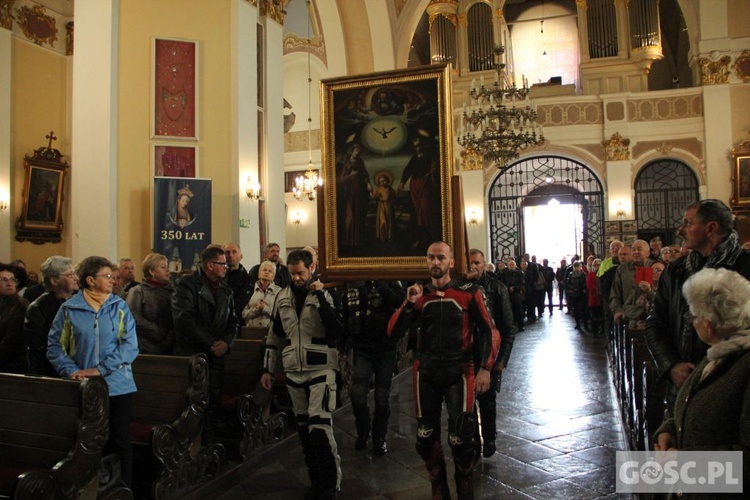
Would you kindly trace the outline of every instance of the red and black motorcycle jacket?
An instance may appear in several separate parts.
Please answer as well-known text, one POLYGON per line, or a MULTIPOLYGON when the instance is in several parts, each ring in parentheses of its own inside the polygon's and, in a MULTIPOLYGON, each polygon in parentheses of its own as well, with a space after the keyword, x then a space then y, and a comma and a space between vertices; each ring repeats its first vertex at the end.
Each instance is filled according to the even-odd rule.
POLYGON ((423 295, 413 304, 406 300, 390 319, 388 327, 388 334, 396 339, 400 338, 413 326, 420 328, 414 357, 423 366, 431 365, 436 368, 447 365, 455 365, 474 362, 472 351, 474 343, 478 344, 480 367, 492 371, 500 344, 500 335, 488 310, 482 288, 476 284, 463 282, 453 279, 444 288, 436 289, 428 285, 424 289, 423 295))

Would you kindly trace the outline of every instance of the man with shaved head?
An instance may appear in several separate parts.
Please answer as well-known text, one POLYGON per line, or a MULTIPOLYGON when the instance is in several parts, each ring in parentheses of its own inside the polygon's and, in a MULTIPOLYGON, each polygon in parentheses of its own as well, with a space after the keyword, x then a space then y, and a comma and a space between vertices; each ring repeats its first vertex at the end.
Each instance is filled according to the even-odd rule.
POLYGON ((244 325, 244 320, 242 314, 243 310, 249 301, 253 293, 253 285, 248 273, 242 265, 241 262, 243 255, 238 244, 234 243, 228 243, 224 248, 228 268, 225 279, 228 285, 232 288, 236 315, 239 321, 244 325))

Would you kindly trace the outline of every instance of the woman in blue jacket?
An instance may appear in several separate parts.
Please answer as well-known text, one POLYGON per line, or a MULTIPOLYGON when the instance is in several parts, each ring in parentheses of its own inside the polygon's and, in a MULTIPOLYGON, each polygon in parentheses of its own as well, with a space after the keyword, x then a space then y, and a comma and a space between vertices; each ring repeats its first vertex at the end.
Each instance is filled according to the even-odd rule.
POLYGON ((79 264, 77 272, 82 291, 65 302, 58 311, 48 337, 48 359, 61 376, 77 380, 98 376, 103 376, 109 387, 110 431, 105 453, 115 453, 120 459, 123 480, 130 486, 132 478, 132 449, 130 433, 130 423, 132 394, 137 390, 133 377, 131 364, 138 354, 138 346, 134 319, 124 300, 112 292, 114 278, 110 262, 106 258, 93 256, 85 259, 79 264))

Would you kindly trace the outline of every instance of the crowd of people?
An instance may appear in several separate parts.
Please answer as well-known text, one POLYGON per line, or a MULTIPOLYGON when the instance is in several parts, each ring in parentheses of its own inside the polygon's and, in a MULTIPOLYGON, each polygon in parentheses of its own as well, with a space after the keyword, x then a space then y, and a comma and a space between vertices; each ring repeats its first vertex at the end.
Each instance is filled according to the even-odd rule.
POLYGON ((205 354, 209 362, 209 403, 204 423, 204 441, 214 441, 226 357, 242 325, 268 328, 260 385, 270 391, 280 357, 312 486, 307 498, 335 498, 341 482, 340 458, 332 427, 340 364, 351 352, 353 369, 351 397, 357 435, 355 450, 366 450, 371 439, 373 457, 386 455, 391 381, 397 361, 398 341, 406 335, 414 352, 414 400, 418 427, 416 450, 426 464, 434 498, 450 497, 441 437, 441 410, 445 403, 458 498, 473 498, 472 471, 479 457, 495 454, 497 395, 518 331, 566 306, 581 334, 606 335, 616 323, 643 330, 661 374, 672 383, 671 400, 679 426, 669 419, 656 433, 657 450, 712 445, 749 450, 749 435, 740 417, 750 411, 749 371, 750 291, 750 251, 741 249, 728 207, 717 200, 703 200, 688 207, 678 233, 684 244, 663 247, 659 237, 626 244, 613 240, 606 258, 574 256, 553 269, 546 258, 538 264, 536 256, 504 257, 493 266, 479 248, 468 251, 470 273, 459 278, 452 271, 455 263, 452 246, 438 240, 427 247, 425 280, 408 283, 380 280, 349 282, 343 290, 327 287, 319 280, 315 247, 291 252, 284 264, 277 243, 266 245, 263 261, 248 271, 241 264, 243 256, 239 245, 208 245, 201 255, 201 267, 189 274, 171 277, 166 256, 151 252, 141 261, 142 281, 136 281, 133 259, 122 259, 116 264, 103 257, 91 256, 76 264, 64 256, 49 257, 41 266, 41 283, 36 283, 21 261, 0 265, 0 371, 82 379, 102 375, 109 385, 111 417, 108 449, 120 458, 124 481, 132 481, 132 452, 129 435, 130 401, 136 389, 130 365, 139 354, 182 355, 205 354), (721 432, 717 431, 709 412, 723 415, 721 432), (374 413, 367 405, 372 379, 374 388, 374 413))

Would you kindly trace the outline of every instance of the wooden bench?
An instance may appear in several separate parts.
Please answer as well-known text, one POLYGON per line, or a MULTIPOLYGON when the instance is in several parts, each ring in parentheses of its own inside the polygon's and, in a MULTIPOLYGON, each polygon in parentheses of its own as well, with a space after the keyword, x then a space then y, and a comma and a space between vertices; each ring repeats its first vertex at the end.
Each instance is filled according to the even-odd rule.
POLYGON ((268 327, 244 326, 240 329, 238 339, 252 340, 256 340, 265 341, 268 333, 268 327))
POLYGON ((42 377, 0 374, 0 495, 13 498, 96 498, 102 449, 108 438, 109 401, 107 383, 100 377, 89 378, 82 382, 42 377))
POLYGON ((236 447, 241 459, 246 460, 254 455, 264 446, 277 441, 282 437, 287 426, 287 416, 283 413, 270 414, 269 409, 271 397, 270 392, 259 387, 259 382, 262 372, 262 362, 264 350, 264 341, 257 339, 235 339, 232 349, 225 359, 224 384, 222 395, 222 406, 230 416, 230 423, 223 428, 239 430, 233 436, 226 432, 222 436, 231 441, 237 440, 236 447))
POLYGON ((222 471, 225 461, 224 447, 219 444, 201 446, 201 435, 204 415, 208 402, 208 363, 205 355, 197 354, 190 357, 149 355, 141 355, 133 362, 133 373, 138 390, 133 396, 131 429, 136 457, 134 465, 134 490, 137 496, 149 496, 156 499, 173 498, 205 481, 213 480, 222 471))

